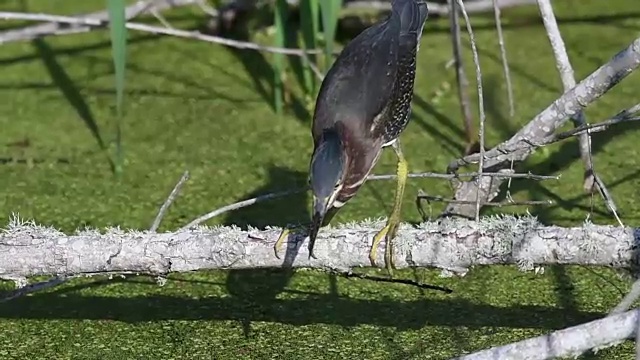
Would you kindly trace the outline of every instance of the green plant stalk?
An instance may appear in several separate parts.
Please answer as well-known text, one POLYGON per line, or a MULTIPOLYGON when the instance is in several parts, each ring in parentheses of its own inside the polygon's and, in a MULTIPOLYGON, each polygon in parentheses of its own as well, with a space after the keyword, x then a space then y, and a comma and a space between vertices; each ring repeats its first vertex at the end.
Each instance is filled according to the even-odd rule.
POLYGON ((339 17, 339 13, 343 3, 342 0, 324 0, 320 2, 325 46, 324 50, 325 54, 324 69, 326 72, 333 60, 332 54, 333 54, 335 35, 339 17))
POLYGON ((109 25, 112 49, 112 56, 114 65, 116 92, 116 134, 115 138, 116 146, 116 158, 114 164, 114 169, 116 176, 120 177, 123 171, 124 154, 122 144, 122 132, 123 110, 125 80, 126 60, 126 48, 127 34, 125 12, 125 0, 107 0, 107 5, 110 21, 109 25))
MULTIPOLYGON (((303 48, 306 50, 317 48, 317 41, 319 33, 319 4, 318 0, 303 0, 300 5, 301 17, 301 24, 303 39, 303 48)), ((316 89, 316 78, 314 73, 309 65, 309 61, 317 65, 317 56, 309 54, 307 58, 303 58, 303 75, 305 92, 309 96, 315 93, 316 89)))
MULTIPOLYGON (((273 66, 274 78, 273 91, 274 99, 274 109, 278 115, 282 114, 283 108, 284 86, 283 81, 285 61, 284 60, 284 54, 273 54, 273 66)), ((274 21, 276 29, 275 44, 276 47, 285 47, 286 26, 285 21, 286 21, 287 9, 288 5, 286 0, 277 0, 274 15, 274 21)))

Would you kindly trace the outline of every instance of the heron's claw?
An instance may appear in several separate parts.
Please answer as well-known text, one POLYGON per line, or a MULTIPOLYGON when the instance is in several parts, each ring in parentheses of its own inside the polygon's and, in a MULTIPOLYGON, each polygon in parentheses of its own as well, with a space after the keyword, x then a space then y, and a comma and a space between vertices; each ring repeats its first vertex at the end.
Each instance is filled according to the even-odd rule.
POLYGON ((408 172, 407 163, 402 153, 399 143, 396 141, 393 146, 398 158, 397 171, 397 184, 395 200, 391 213, 384 228, 375 235, 370 253, 370 259, 372 266, 376 266, 375 262, 377 255, 377 248, 383 237, 385 238, 385 267, 391 276, 393 276, 393 268, 395 268, 393 261, 393 246, 392 241, 396 235, 400 221, 400 214, 403 196, 408 172))
POLYGON ((385 263, 385 267, 391 276, 393 275, 393 269, 395 269, 395 265, 393 259, 393 246, 392 241, 396 234, 398 226, 398 219, 393 219, 393 217, 387 221, 387 223, 384 228, 379 231, 374 237, 373 243, 370 251, 369 258, 372 266, 376 267, 377 249, 383 238, 385 238, 385 253, 384 257, 385 263))
POLYGON ((287 239, 289 234, 291 233, 291 229, 287 228, 284 228, 278 239, 274 245, 274 249, 275 257, 279 259, 280 259, 279 252, 285 239, 287 239))
MULTIPOLYGON (((283 243, 285 243, 291 233, 295 231, 306 231, 306 228, 303 226, 297 226, 295 227, 288 227, 284 228, 282 232, 274 245, 274 251, 276 258, 281 259, 279 253, 282 247, 283 243)), ((309 253, 311 257, 316 258, 313 254, 309 253)))

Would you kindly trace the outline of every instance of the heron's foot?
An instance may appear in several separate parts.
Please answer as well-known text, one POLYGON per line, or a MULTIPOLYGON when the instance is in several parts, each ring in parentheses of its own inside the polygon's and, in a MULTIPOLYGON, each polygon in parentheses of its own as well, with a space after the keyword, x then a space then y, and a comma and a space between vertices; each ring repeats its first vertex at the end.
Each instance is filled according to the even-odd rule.
POLYGON ((281 259, 279 253, 281 249, 283 244, 288 238, 291 233, 294 232, 302 230, 306 230, 305 228, 301 226, 296 226, 298 227, 285 227, 274 245, 274 251, 276 258, 281 259))
POLYGON ((393 268, 395 268, 393 261, 393 246, 392 241, 395 237, 399 226, 401 209, 402 203, 402 199, 408 175, 408 166, 400 147, 399 140, 392 144, 398 158, 397 171, 397 184, 394 204, 390 215, 384 228, 375 235, 369 257, 371 264, 375 267, 375 261, 377 257, 377 248, 383 237, 385 238, 385 267, 392 278, 393 274, 393 268))
POLYGON ((385 267, 389 273, 390 276, 393 276, 393 269, 395 269, 395 265, 393 260, 394 254, 393 244, 392 242, 396 235, 399 223, 399 217, 392 214, 387 221, 387 223, 384 228, 379 231, 374 237, 372 247, 370 251, 369 258, 372 266, 376 267, 377 249, 383 238, 385 239, 385 254, 384 258, 385 262, 385 267))

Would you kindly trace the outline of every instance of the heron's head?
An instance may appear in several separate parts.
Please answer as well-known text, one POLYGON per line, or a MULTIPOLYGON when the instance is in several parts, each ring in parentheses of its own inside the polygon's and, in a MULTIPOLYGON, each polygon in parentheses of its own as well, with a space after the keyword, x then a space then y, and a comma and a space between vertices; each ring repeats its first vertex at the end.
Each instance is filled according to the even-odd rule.
POLYGON ((318 230, 327 212, 335 203, 338 193, 342 189, 346 165, 346 157, 341 139, 336 131, 328 130, 324 132, 316 145, 311 161, 309 178, 313 196, 313 211, 311 229, 311 239, 315 239, 318 230))

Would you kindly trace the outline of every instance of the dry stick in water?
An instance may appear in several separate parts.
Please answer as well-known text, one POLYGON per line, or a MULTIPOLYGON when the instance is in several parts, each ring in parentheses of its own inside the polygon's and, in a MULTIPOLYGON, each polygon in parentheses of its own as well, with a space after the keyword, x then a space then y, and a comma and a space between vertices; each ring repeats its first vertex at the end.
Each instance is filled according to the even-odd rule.
MULTIPOLYGON (((27 41, 44 36, 53 35, 62 35, 83 32, 90 30, 92 28, 82 25, 69 27, 68 23, 54 21, 43 24, 35 25, 17 29, 0 32, 0 43, 16 41, 27 41)), ((130 20, 142 14, 155 10, 161 10, 178 7, 192 5, 199 2, 199 0, 148 0, 146 1, 138 1, 131 5, 125 8, 125 19, 130 20)), ((75 18, 91 18, 104 21, 109 20, 109 14, 107 10, 79 15, 75 18)))
POLYGON ((176 184, 171 192, 161 207, 152 225, 149 230, 151 232, 155 232, 158 228, 168 209, 178 196, 180 191, 184 184, 189 178, 189 172, 185 171, 181 178, 176 184))
POLYGON ((500 49, 503 68, 506 83, 508 100, 509 104, 509 111, 510 117, 514 117, 515 113, 512 85, 506 51, 503 33, 501 23, 501 14, 499 5, 497 0, 493 0, 494 15, 499 42, 500 49))
MULTIPOLYGON (((548 37, 551 44, 556 61, 556 65, 562 81, 565 92, 576 86, 573 68, 569 59, 564 42, 559 29, 552 6, 549 0, 537 0, 539 8, 548 37)), ((617 209, 615 203, 603 182, 596 173, 594 168, 591 149, 591 139, 588 131, 579 136, 580 152, 585 168, 584 190, 592 193, 595 185, 599 190, 604 199, 607 206, 621 226, 623 226, 621 221, 617 213, 617 209)), ((579 127, 587 124, 583 111, 579 111, 571 117, 574 127, 579 127)))
POLYGON ((468 93, 468 89, 469 83, 464 69, 462 57, 461 36, 460 31, 458 7, 456 0, 448 0, 450 8, 450 27, 453 52, 454 57, 453 62, 455 65, 458 96, 461 108, 467 144, 465 150, 465 155, 472 154, 475 145, 474 138, 473 121, 470 106, 470 101, 468 93))
MULTIPOLYGON (((471 26, 469 17, 461 0, 456 0, 464 17, 468 33, 469 33, 476 73, 477 88, 478 92, 479 110, 480 119, 479 134, 480 145, 479 176, 478 180, 479 184, 482 183, 482 173, 484 169, 484 138, 485 116, 483 99, 482 78, 481 70, 476 45, 474 34, 471 26)), ((480 207, 480 191, 476 191, 476 203, 475 218, 477 222, 479 219, 480 207)))
MULTIPOLYGON (((230 39, 209 35, 194 31, 188 31, 155 26, 138 23, 128 22, 124 25, 129 29, 149 33, 167 35, 204 41, 241 49, 248 49, 283 54, 287 55, 302 56, 306 54, 316 54, 321 52, 321 50, 306 50, 295 48, 284 48, 268 46, 263 46, 255 43, 230 39)), ((79 25, 84 27, 85 31, 89 31, 92 28, 100 28, 108 25, 108 20, 103 20, 95 18, 86 18, 41 14, 34 14, 14 12, 0 12, 0 19, 28 20, 53 22, 79 25)), ((6 42, 0 33, 0 44, 6 42)), ((80 33, 80 30, 75 31, 80 33)))
POLYGON ((580 354, 591 349, 601 349, 618 344, 633 335, 636 325, 640 319, 640 310, 635 310, 607 317, 557 331, 544 335, 501 346, 494 347, 451 359, 452 360, 492 360, 515 359, 542 360, 575 357, 580 354))

